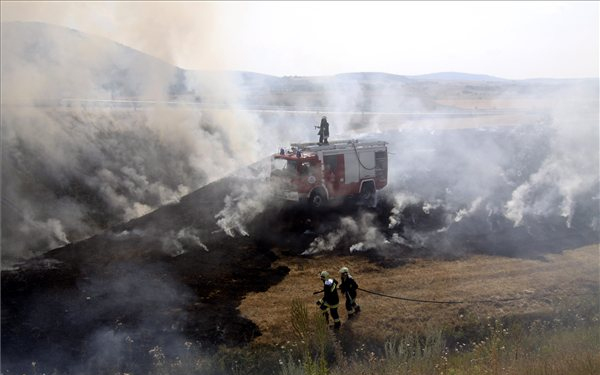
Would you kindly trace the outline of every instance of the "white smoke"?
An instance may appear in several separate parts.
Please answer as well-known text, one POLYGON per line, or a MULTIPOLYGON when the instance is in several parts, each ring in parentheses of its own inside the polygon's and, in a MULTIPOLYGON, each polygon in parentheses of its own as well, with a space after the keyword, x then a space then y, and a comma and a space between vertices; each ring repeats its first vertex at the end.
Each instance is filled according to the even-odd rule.
POLYGON ((21 227, 21 232, 24 236, 44 238, 47 238, 51 241, 50 245, 55 247, 64 245, 70 243, 65 232, 62 224, 59 220, 52 218, 49 219, 44 222, 34 220, 26 216, 26 224, 21 227))
POLYGON ((224 198, 224 208, 216 214, 217 224, 228 236, 235 237, 236 235, 249 236, 249 232, 248 225, 271 204, 276 201, 282 199, 280 185, 274 180, 269 181, 264 179, 255 177, 255 180, 242 180, 240 184, 232 188, 233 192, 224 198))
POLYGON ((543 162, 539 169, 513 191, 511 198, 505 205, 505 216, 513 222, 515 226, 522 225, 527 215, 534 216, 540 216, 559 215, 564 218, 566 227, 571 227, 573 217, 576 213, 576 203, 582 199, 588 200, 584 205, 594 205, 590 192, 597 191, 600 182, 598 174, 599 156, 597 151, 598 141, 598 135, 597 122, 592 118, 587 118, 576 113, 560 111, 556 113, 553 125, 552 151, 543 162))
POLYGON ((3 248, 3 267, 8 266, 16 259, 29 256, 70 241, 80 240, 118 223, 139 217, 163 205, 175 203, 186 194, 263 156, 269 140, 259 139, 258 129, 262 126, 253 113, 238 110, 244 99, 233 76, 226 74, 205 75, 205 80, 198 80, 193 73, 186 74, 172 66, 104 39, 48 25, 21 23, 2 24, 2 136, 3 248), (200 110, 193 106, 165 104, 173 93, 187 93, 193 100, 210 101, 224 109, 200 110), (38 230, 40 223, 60 223, 64 235, 56 235, 57 230, 38 230), (22 212, 26 210, 29 216, 24 220, 22 212))
POLYGON ((415 195, 407 192, 399 192, 394 195, 394 206, 391 212, 389 219, 389 224, 388 226, 390 229, 396 227, 402 223, 402 219, 401 217, 402 213, 407 206, 412 205, 419 203, 421 199, 415 195))
POLYGON ((162 247, 163 251, 172 256, 178 256, 185 253, 191 249, 201 249, 208 252, 209 250, 207 246, 202 241, 200 237, 200 232, 198 229, 190 227, 186 227, 176 232, 174 231, 170 231, 161 237, 162 247))
MULTIPOLYGON (((335 249, 340 241, 348 232, 344 229, 339 229, 335 231, 328 233, 325 235, 319 236, 313 240, 309 246, 309 248, 304 251, 301 255, 309 255, 316 254, 322 252, 329 252, 335 249)), ((345 223, 351 223, 352 226, 355 226, 352 219, 344 218, 346 219, 341 219, 342 226, 345 223)))
POLYGON ((352 217, 342 217, 339 222, 339 227, 335 230, 320 236, 316 237, 301 255, 309 255, 336 250, 349 241, 354 243, 347 248, 350 252, 361 251, 380 248, 385 244, 389 242, 374 223, 375 217, 374 213, 361 213, 356 219, 352 217))
POLYGON ((473 202, 471 202, 470 206, 467 210, 467 208, 463 208, 458 211, 454 216, 453 222, 460 222, 464 218, 474 213, 478 209, 482 202, 482 198, 481 197, 477 197, 473 202))

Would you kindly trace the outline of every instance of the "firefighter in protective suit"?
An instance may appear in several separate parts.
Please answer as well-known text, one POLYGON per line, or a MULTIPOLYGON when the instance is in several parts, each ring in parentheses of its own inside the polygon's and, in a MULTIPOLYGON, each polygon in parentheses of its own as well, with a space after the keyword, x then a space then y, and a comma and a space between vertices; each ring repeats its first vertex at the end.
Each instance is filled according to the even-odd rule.
POLYGON ((320 273, 320 277, 323 282, 323 290, 324 296, 317 303, 326 319, 329 323, 329 313, 333 319, 334 324, 334 328, 337 329, 340 327, 341 323, 338 312, 339 301, 338 290, 337 292, 338 283, 335 279, 331 278, 327 271, 323 271, 320 273))
POLYGON ((339 270, 341 277, 342 283, 340 284, 340 288, 341 292, 345 295, 345 305, 349 320, 357 313, 360 311, 360 306, 356 302, 356 300, 358 285, 351 275, 349 274, 349 270, 347 267, 343 267, 339 270))
POLYGON ((323 144, 328 145, 329 129, 329 124, 327 120, 326 116, 323 116, 320 123, 320 126, 318 127, 319 131, 317 134, 319 135, 319 145, 323 144))

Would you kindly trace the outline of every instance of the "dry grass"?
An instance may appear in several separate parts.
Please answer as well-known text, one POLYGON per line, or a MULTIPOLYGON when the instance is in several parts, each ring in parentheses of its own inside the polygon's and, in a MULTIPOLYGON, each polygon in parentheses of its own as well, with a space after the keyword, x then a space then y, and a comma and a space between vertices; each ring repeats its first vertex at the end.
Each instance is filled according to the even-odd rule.
MULTIPOLYGON (((594 245, 547 256, 545 260, 536 260, 478 255, 455 261, 426 260, 421 259, 402 267, 386 269, 378 266, 361 257, 331 257, 326 255, 312 259, 294 258, 283 258, 275 266, 285 264, 292 270, 285 279, 265 292, 248 294, 239 308, 242 315, 254 321, 264 334, 255 341, 264 344, 278 344, 285 343, 294 337, 290 318, 291 300, 299 300, 312 307, 318 298, 311 293, 321 288, 318 272, 328 270, 336 276, 340 266, 348 266, 362 288, 386 294, 421 299, 450 300, 497 299, 517 297, 528 297, 524 299, 496 304, 486 303, 473 303, 454 305, 415 303, 386 298, 359 291, 358 301, 362 308, 361 315, 355 320, 347 322, 355 334, 382 339, 391 335, 411 332, 420 333, 440 327, 463 325, 474 317, 483 318, 490 316, 501 318, 505 316, 532 313, 549 313, 556 309, 561 300, 571 295, 598 291, 600 270, 598 245, 594 245)), ((346 317, 342 300, 340 314, 344 323, 346 317)))

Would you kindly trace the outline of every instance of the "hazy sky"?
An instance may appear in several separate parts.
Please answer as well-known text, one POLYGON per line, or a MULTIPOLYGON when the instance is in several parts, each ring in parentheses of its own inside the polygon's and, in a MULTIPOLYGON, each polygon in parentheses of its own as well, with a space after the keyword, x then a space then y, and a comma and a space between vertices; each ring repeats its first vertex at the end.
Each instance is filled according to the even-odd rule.
POLYGON ((371 71, 410 75, 447 71, 487 74, 514 79, 544 77, 562 78, 599 77, 599 2, 167 2, 1 2, 2 21, 37 21, 60 25, 106 37, 188 69, 227 70, 241 70, 277 75, 327 75, 346 72, 371 71))

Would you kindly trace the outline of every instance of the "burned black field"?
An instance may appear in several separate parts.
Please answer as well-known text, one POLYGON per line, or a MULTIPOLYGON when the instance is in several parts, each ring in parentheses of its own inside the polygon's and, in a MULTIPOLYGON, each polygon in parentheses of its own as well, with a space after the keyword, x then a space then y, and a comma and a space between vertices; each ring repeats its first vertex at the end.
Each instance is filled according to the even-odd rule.
POLYGON ((194 342, 209 353, 221 345, 234 346, 245 345, 261 334, 257 324, 239 315, 238 306, 247 293, 265 291, 285 278, 290 269, 284 265, 272 266, 276 260, 293 263, 294 259, 322 254, 361 256, 382 267, 401 267, 408 259, 421 258, 453 259, 479 253, 532 259, 567 249, 598 243, 598 229, 590 224, 599 213, 593 197, 585 195, 574 204, 575 215, 568 227, 560 215, 528 215, 518 227, 502 213, 488 208, 509 199, 516 185, 523 183, 533 171, 539 169, 550 150, 546 133, 535 126, 488 131, 471 130, 405 133, 401 141, 392 141, 389 149, 404 150, 390 156, 390 165, 402 166, 395 171, 390 185, 380 192, 377 209, 361 207, 349 202, 312 212, 298 205, 267 198, 265 205, 250 206, 251 215, 237 217, 228 227, 218 223, 228 200, 233 211, 263 193, 265 180, 246 174, 228 177, 211 183, 171 204, 87 239, 58 248, 2 272, 2 348, 3 370, 8 374, 30 369, 32 361, 38 363, 38 371, 83 371, 110 362, 146 372, 151 364, 148 353, 155 346, 163 347, 166 355, 176 356, 184 342, 194 342), (493 185, 493 192, 480 199, 480 191, 490 188, 486 182, 477 189, 470 186, 449 196, 448 190, 457 188, 474 163, 484 159, 500 166, 510 183, 493 185), (511 157, 490 161, 490 143, 511 157), (398 193, 418 191, 418 198, 400 204, 398 193), (425 136, 433 151, 410 150, 411 144, 422 143, 425 136), (459 154, 452 146, 458 138, 469 151, 459 154), (530 142, 535 142, 540 147, 530 148, 530 142), (477 198, 478 206, 468 205, 477 198))
POLYGON ((141 352, 133 355, 145 355, 148 349, 182 337, 212 345, 246 343, 259 333, 253 323, 239 317, 236 308, 242 296, 249 291, 260 291, 281 280, 288 271, 282 267, 273 269, 269 266, 276 256, 253 237, 228 237, 222 232, 209 235, 220 228, 215 225, 214 217, 223 201, 229 184, 241 182, 234 179, 225 179, 209 185, 186 197, 178 204, 162 208, 146 216, 84 241, 51 251, 39 258, 30 261, 18 270, 2 272, 2 354, 4 359, 35 359, 52 367, 62 367, 77 358, 90 358, 96 355, 95 337, 107 329, 118 336, 127 335, 134 341, 148 344, 136 346, 141 352), (190 226, 200 228, 207 250, 192 243, 182 245, 183 254, 175 256, 164 253, 162 241, 166 233, 190 226))

